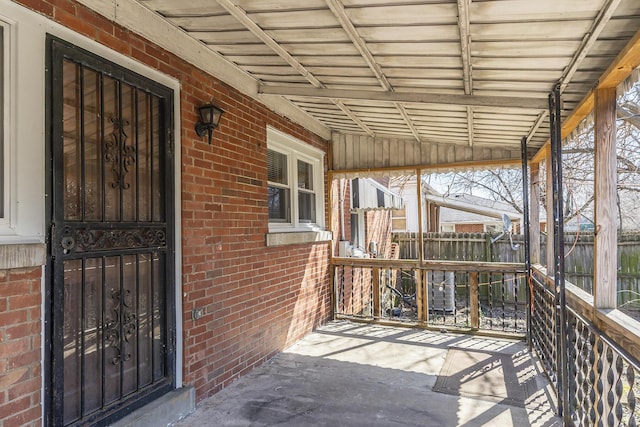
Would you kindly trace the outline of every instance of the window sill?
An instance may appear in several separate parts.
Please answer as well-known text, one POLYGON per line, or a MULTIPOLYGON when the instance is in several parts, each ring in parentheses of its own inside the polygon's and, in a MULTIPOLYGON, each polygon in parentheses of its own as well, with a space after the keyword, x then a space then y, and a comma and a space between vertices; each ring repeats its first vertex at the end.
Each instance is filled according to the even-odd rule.
POLYGON ((46 245, 43 243, 17 243, 13 244, 0 244, 0 270, 35 267, 41 266, 46 263, 46 245))
POLYGON ((332 239, 332 233, 329 231, 294 231, 290 232, 270 232, 265 235, 265 242, 267 247, 282 246, 286 245, 303 244, 331 241, 332 239))

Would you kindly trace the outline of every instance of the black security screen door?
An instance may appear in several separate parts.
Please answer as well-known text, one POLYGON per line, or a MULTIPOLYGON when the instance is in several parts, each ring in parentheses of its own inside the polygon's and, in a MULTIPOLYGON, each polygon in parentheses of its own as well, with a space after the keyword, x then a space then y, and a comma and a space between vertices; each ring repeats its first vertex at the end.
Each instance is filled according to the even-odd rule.
POLYGON ((50 77, 52 180, 52 223, 50 243, 51 336, 50 411, 52 425, 106 424, 172 388, 174 363, 173 272, 173 175, 170 137, 172 92, 166 88, 56 39, 50 39, 50 77))

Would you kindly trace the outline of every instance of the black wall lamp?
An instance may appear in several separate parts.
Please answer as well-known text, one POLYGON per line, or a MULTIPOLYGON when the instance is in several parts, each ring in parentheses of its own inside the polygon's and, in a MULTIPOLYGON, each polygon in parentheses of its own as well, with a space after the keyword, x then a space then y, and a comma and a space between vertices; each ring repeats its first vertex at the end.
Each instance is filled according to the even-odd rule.
POLYGON ((208 136, 208 143, 211 144, 213 131, 219 124, 220 119, 224 111, 211 103, 207 103, 197 108, 201 119, 196 123, 195 128, 196 133, 199 137, 203 137, 206 133, 208 136))

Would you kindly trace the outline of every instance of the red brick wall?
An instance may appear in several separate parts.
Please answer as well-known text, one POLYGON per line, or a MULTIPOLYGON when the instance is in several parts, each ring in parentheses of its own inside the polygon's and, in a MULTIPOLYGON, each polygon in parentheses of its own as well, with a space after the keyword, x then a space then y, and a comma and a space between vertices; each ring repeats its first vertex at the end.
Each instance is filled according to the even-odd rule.
POLYGON ((181 83, 182 197, 182 241, 184 348, 184 382, 195 386, 198 401, 212 394, 307 333, 330 317, 330 300, 328 274, 329 245, 325 243, 266 248, 265 235, 268 229, 266 149, 266 126, 269 125, 327 151, 327 142, 200 70, 133 33, 116 25, 71 0, 17 0, 47 16, 122 53, 178 79, 181 83), (215 130, 212 145, 196 136, 194 129, 198 106, 212 99, 225 111, 219 128, 215 130), (194 308, 203 308, 206 315, 195 321, 191 319, 194 308))
POLYGON ((41 267, 25 269, 5 270, 0 271, 0 427, 26 426, 41 426, 41 332, 41 267))
POLYGON ((212 77, 195 69, 182 77, 182 132, 183 259, 184 323, 185 335, 184 368, 185 382, 195 385, 198 400, 215 393, 227 384, 307 333, 330 316, 330 300, 328 276, 329 245, 325 243, 265 248, 265 234, 268 230, 266 149, 266 128, 268 124, 325 150, 326 142, 218 81, 211 86, 212 77), (195 112, 197 105, 212 97, 225 111, 211 146, 194 136, 193 127, 197 118, 195 112), (205 308, 205 316, 197 321, 190 320, 192 309, 205 308))
POLYGON ((484 225, 482 224, 456 224, 455 228, 455 232, 459 233, 468 232, 484 232, 484 225))
POLYGON ((392 233, 391 232, 391 210, 373 210, 365 213, 365 230, 366 228, 365 248, 368 252, 370 248, 370 242, 376 242, 378 254, 377 258, 388 258, 390 254, 392 233))
POLYGON ((185 355, 185 382, 195 385, 198 399, 211 395, 231 381, 293 342, 327 319, 330 313, 328 274, 329 244, 321 244, 265 248, 265 234, 268 230, 266 148, 266 128, 268 124, 325 150, 325 142, 221 83, 208 87, 212 77, 193 69, 186 81, 195 80, 191 86, 183 81, 182 117, 183 129, 183 248, 185 355), (210 146, 193 136, 196 106, 212 96, 226 112, 210 146), (192 309, 205 308, 206 316, 196 321, 191 320, 192 309))

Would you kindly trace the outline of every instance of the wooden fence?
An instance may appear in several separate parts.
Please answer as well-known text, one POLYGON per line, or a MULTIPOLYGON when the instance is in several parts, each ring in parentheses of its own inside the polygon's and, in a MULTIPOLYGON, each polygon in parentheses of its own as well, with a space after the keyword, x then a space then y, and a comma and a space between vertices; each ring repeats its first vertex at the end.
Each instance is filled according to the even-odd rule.
MULTIPOLYGON (((520 235, 513 235, 513 246, 506 235, 491 244, 492 235, 488 233, 424 233, 424 249, 425 259, 438 260, 489 262, 524 262, 524 237, 520 235)), ((640 233, 625 233, 618 236, 618 306, 624 310, 640 311, 640 233)), ((593 293, 593 271, 594 259, 593 255, 594 235, 588 231, 578 233, 565 233, 565 279, 590 293, 593 293)), ((393 240, 399 244, 401 259, 418 259, 419 233, 394 233, 393 240)), ((546 241, 543 235, 541 242, 541 259, 544 265, 546 249, 546 241)))

